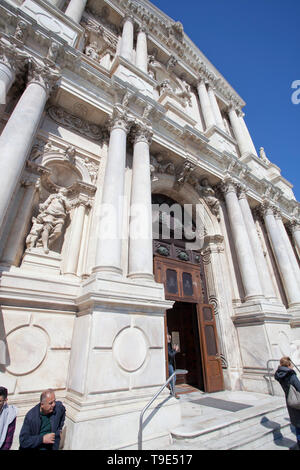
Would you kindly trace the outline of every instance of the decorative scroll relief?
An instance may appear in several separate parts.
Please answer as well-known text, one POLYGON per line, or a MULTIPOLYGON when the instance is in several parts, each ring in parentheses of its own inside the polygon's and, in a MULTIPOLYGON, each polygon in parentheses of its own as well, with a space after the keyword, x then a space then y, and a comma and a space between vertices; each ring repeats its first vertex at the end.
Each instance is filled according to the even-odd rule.
POLYGON ((117 363, 120 368, 127 372, 132 373, 140 369, 146 361, 148 348, 144 335, 138 328, 127 327, 118 334, 114 341, 113 346, 113 356, 117 363))
POLYGON ((69 113, 62 108, 54 106, 50 106, 47 110, 47 112, 51 119, 57 123, 67 128, 72 129, 77 132, 85 136, 97 141, 101 141, 104 136, 103 130, 97 125, 89 122, 75 115, 69 113))

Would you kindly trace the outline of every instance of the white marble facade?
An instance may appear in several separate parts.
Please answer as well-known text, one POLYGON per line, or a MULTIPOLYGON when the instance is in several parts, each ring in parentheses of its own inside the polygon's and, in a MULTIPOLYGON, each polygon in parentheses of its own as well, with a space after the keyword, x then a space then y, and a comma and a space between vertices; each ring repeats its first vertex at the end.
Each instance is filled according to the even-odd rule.
MULTIPOLYGON (((0 7, 0 187, 0 270, 0 383, 9 389, 10 400, 19 407, 18 429, 26 411, 35 404, 42 390, 51 386, 67 406, 67 421, 64 445, 66 449, 101 449, 134 448, 138 443, 139 413, 165 379, 164 312, 173 305, 165 297, 163 285, 154 282, 151 230, 151 193, 166 194, 181 204, 199 204, 205 229, 205 245, 202 251, 209 301, 214 305, 226 389, 269 392, 265 377, 267 360, 285 355, 300 363, 300 210, 290 185, 261 147, 257 153, 244 119, 244 101, 185 34, 181 23, 172 20, 146 0, 2 0, 0 7)), ((151 406, 158 409, 144 432, 145 446, 168 441, 170 429, 180 422, 180 407, 175 399, 166 400, 166 392, 151 406)))

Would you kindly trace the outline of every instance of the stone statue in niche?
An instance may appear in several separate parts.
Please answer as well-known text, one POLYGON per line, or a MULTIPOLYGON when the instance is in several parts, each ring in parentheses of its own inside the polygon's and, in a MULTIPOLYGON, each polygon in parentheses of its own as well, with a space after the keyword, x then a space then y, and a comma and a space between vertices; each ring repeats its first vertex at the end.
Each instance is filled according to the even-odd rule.
POLYGON ((208 179, 207 178, 203 178, 200 182, 195 179, 194 179, 192 184, 200 196, 202 196, 205 201, 208 205, 212 213, 217 216, 218 220, 219 220, 219 214, 220 204, 218 199, 215 195, 215 191, 209 183, 208 179))
POLYGON ((26 246, 29 250, 35 247, 40 247, 42 246, 45 253, 49 253, 49 248, 61 234, 65 221, 66 217, 72 206, 66 196, 67 192, 67 188, 61 188, 58 192, 49 196, 44 203, 39 205, 39 216, 31 218, 33 223, 29 234, 26 239, 26 246))

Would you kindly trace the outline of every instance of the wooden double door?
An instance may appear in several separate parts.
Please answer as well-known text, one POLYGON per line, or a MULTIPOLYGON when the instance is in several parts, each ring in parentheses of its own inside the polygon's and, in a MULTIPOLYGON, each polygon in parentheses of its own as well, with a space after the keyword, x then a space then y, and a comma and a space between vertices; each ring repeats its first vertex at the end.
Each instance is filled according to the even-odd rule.
MULTIPOLYGON (((177 377, 176 384, 185 383, 198 388, 207 392, 216 392, 224 389, 222 366, 218 348, 217 330, 215 320, 213 305, 203 303, 203 292, 199 267, 189 263, 164 258, 160 256, 154 256, 154 269, 156 281, 164 284, 166 299, 175 301, 173 308, 167 311, 165 315, 165 333, 169 332, 172 337, 172 344, 179 344, 179 351, 176 355, 176 369, 188 369, 188 374, 177 377)), ((166 352, 167 350, 167 337, 166 339, 166 352)), ((166 354, 166 364, 168 359, 166 354)))

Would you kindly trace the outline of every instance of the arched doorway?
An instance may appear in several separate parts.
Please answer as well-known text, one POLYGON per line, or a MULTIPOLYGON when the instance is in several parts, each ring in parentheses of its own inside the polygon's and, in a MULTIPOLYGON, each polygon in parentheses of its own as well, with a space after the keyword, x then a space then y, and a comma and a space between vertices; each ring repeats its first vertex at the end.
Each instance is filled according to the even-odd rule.
MULTIPOLYGON (((187 240, 183 225, 184 218, 183 208, 170 198, 160 194, 153 194, 152 202, 158 212, 156 218, 158 222, 153 232, 154 272, 156 281, 164 284, 166 299, 175 301, 173 307, 165 313, 165 337, 168 331, 172 337, 172 344, 179 344, 179 351, 176 356, 176 368, 188 370, 188 375, 177 376, 177 385, 184 384, 188 387, 194 387, 207 392, 213 392, 225 389, 224 385, 221 361, 218 349, 218 340, 213 305, 208 303, 208 299, 202 258, 199 250, 186 249, 191 241, 190 235, 187 240)), ((166 353, 166 371, 168 357, 166 353)))

